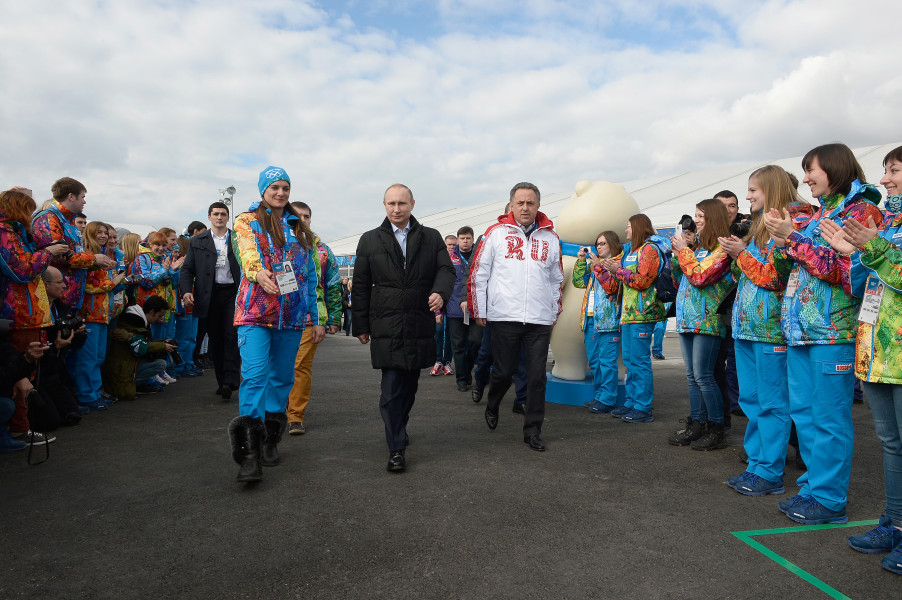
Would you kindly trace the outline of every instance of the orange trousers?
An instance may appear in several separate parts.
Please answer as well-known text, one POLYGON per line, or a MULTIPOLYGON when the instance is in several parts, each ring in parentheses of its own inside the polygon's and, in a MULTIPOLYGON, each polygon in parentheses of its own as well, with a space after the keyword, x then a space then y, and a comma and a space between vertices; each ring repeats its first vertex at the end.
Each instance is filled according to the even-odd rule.
POLYGON ((304 330, 295 363, 295 376, 294 383, 289 395, 287 410, 288 422, 304 422, 306 409, 310 399, 312 384, 312 366, 318 345, 312 342, 312 327, 307 326, 304 330))

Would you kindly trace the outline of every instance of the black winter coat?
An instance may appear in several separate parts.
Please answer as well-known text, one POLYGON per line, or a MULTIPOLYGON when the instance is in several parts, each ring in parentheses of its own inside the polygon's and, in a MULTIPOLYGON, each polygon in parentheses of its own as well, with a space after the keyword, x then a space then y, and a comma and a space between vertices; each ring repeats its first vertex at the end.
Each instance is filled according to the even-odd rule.
POLYGON ((455 279, 455 272, 443 240, 438 231, 421 225, 411 216, 407 244, 406 260, 395 238, 390 221, 386 218, 380 227, 363 234, 359 240, 354 267, 353 284, 352 326, 354 337, 369 333, 371 340, 371 357, 373 368, 384 368, 414 370, 432 366, 435 362, 435 314, 428 308, 428 298, 433 293, 439 293, 446 304, 449 299, 455 279))

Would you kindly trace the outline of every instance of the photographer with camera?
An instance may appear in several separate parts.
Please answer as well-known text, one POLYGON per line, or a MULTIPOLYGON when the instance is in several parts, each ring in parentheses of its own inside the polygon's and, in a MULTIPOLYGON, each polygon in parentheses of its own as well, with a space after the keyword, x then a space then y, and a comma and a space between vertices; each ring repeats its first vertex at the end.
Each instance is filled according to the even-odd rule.
POLYGON ((167 367, 166 357, 171 355, 175 363, 181 363, 181 358, 177 352, 177 345, 174 340, 152 340, 150 325, 162 323, 170 307, 164 299, 158 296, 150 296, 145 301, 143 307, 137 304, 129 305, 118 320, 118 324, 112 335, 112 344, 110 354, 104 366, 104 386, 107 392, 122 400, 134 400, 137 393, 149 393, 159 391, 163 387, 149 383, 167 367))
MULTIPOLYGON (((43 353, 44 347, 38 342, 33 342, 25 352, 17 351, 8 340, 9 329, 12 322, 7 319, 0 319, 0 453, 5 453, 23 450, 28 446, 27 442, 12 438, 7 430, 7 424, 15 414, 16 404, 12 399, 15 394, 30 384, 29 380, 35 369, 35 365, 43 353)), ((1 273, 0 278, 4 286, 8 281, 1 273)))

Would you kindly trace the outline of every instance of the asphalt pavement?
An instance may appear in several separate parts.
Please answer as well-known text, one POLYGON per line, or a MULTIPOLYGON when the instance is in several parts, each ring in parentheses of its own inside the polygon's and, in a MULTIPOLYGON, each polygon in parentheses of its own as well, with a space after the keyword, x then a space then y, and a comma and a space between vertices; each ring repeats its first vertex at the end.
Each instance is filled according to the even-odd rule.
POLYGON ((848 513, 853 526, 805 528, 778 512, 776 502, 796 492, 797 468, 787 467, 786 494, 752 499, 728 489, 724 480, 745 470, 739 459, 745 419, 734 416, 729 448, 705 453, 671 446, 665 441, 688 411, 685 374, 675 335, 665 339, 666 361, 655 361, 655 422, 633 425, 577 407, 548 404, 543 434, 549 450, 535 453, 521 439, 522 417, 511 413, 512 390, 502 405, 499 428, 490 432, 483 419, 484 405, 457 391, 454 377, 432 377, 424 370, 409 426, 408 469, 402 474, 386 473, 387 450, 378 409, 379 373, 370 367, 369 348, 343 333, 325 340, 317 353, 305 436, 286 436, 281 445, 282 465, 265 469, 261 484, 237 485, 226 429, 237 410, 237 400, 221 401, 212 374, 171 384, 161 393, 115 404, 109 411, 88 415, 78 427, 59 429, 48 463, 29 467, 24 453, 0 455, 0 598, 462 598, 901 598, 902 577, 880 569, 880 557, 852 552, 845 540, 879 516, 883 505, 882 457, 867 404, 853 406, 856 440, 848 513), (764 535, 746 536, 735 532, 766 531, 764 535))

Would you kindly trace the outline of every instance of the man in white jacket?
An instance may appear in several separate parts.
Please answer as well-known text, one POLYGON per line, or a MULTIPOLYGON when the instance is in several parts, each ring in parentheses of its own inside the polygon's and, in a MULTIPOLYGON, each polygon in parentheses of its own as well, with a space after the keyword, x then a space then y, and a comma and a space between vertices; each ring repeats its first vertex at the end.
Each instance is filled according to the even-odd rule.
POLYGON ((493 431, 497 426, 500 401, 510 386, 519 361, 521 342, 525 348, 527 373, 527 397, 523 428, 524 440, 535 451, 545 451, 545 444, 541 437, 545 408, 546 366, 551 330, 561 311, 561 287, 563 276, 559 238, 553 229, 553 224, 540 210, 540 192, 534 184, 522 182, 515 185, 510 192, 511 212, 498 218, 498 222, 487 230, 482 243, 473 259, 468 286, 468 301, 478 325, 485 326, 487 322, 492 324, 492 349, 494 361, 485 414, 486 423, 493 431))

